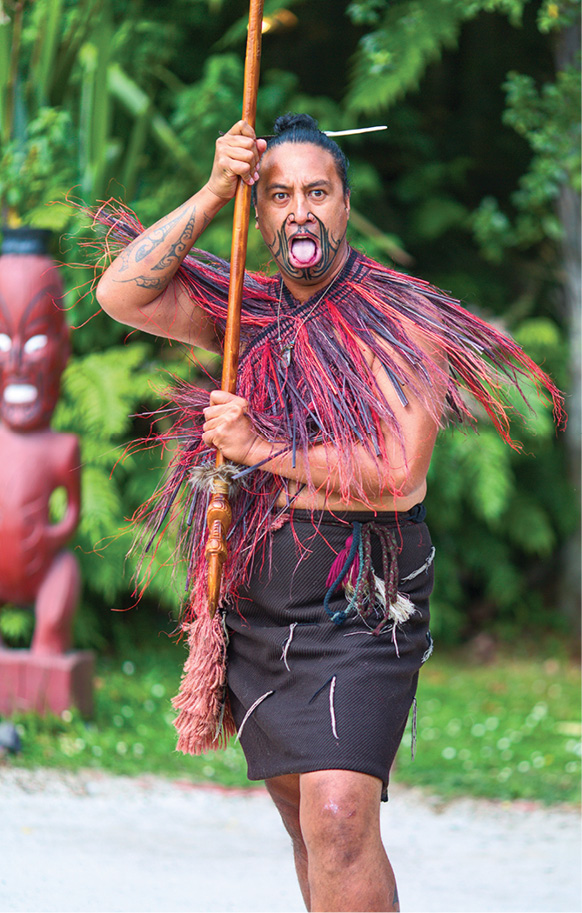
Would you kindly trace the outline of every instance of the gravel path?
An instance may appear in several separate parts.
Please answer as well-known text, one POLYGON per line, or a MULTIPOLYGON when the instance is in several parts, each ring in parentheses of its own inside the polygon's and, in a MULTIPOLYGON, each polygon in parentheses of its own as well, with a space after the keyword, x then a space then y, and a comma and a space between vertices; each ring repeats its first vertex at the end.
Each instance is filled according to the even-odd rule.
MULTIPOLYGON (((304 909, 295 880, 288 839, 264 790, 229 791, 152 778, 115 778, 92 772, 77 775, 45 770, 33 772, 0 766, 0 911, 26 913, 93 913, 176 913, 180 911, 300 911, 304 909)), ((528 803, 500 803, 467 799, 442 804, 416 791, 393 786, 389 804, 381 809, 384 840, 398 877, 402 909, 411 913, 470 911, 578 913, 582 910, 580 876, 580 819, 577 810, 569 808, 548 809, 528 803)))

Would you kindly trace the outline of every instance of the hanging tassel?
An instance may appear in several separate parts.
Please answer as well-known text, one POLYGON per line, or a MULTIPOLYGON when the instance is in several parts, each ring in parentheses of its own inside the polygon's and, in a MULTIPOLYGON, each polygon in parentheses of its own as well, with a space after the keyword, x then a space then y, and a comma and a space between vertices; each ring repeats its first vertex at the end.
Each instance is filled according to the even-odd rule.
POLYGON ((353 556, 351 551, 353 542, 353 536, 351 533, 346 540, 344 548, 339 551, 330 568, 326 582, 327 588, 334 586, 335 591, 341 582, 346 586, 346 576, 342 577, 342 570, 345 576, 344 565, 347 565, 349 573, 357 560, 357 543, 354 547, 353 556))
POLYGON ((179 693, 171 702, 179 714, 174 722, 178 735, 177 750, 187 754, 199 755, 211 750, 226 747, 229 738, 236 730, 230 709, 227 703, 226 684, 226 637, 222 617, 218 612, 212 620, 204 609, 195 620, 187 626, 189 654, 185 664, 179 693))

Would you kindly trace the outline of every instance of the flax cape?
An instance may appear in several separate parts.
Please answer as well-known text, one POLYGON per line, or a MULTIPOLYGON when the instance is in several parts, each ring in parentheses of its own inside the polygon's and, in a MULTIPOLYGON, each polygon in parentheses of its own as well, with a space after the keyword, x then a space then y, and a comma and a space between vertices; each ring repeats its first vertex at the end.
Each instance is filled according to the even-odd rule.
MULTIPOLYGON (((339 453, 339 487, 342 498, 367 504, 357 456, 363 447, 379 464, 387 458, 383 427, 403 442, 397 413, 386 399, 362 351, 363 346, 376 357, 386 373, 400 407, 405 409, 412 392, 441 427, 451 422, 472 427, 485 412, 508 445, 520 448, 511 438, 510 421, 520 403, 527 408, 533 390, 552 405, 557 423, 563 422, 562 396, 552 381, 509 336, 463 308, 458 301, 424 281, 396 272, 352 249, 340 275, 319 301, 317 295, 301 304, 293 300, 279 277, 250 272, 245 275, 241 324, 241 350, 236 392, 249 402, 248 414, 257 432, 273 444, 277 453, 308 455, 311 444, 328 444, 339 453), (293 346, 290 364, 281 354, 289 344, 293 346)), ((205 550, 207 535, 205 517, 209 494, 203 476, 213 470, 215 452, 202 443, 203 408, 208 404, 209 392, 189 383, 178 383, 170 393, 174 427, 158 436, 161 445, 180 444, 166 477, 135 518, 149 527, 148 541, 142 540, 146 567, 153 543, 173 524, 178 530, 178 556, 186 563, 188 596, 182 626, 191 645, 180 692, 173 702, 178 711, 179 750, 196 754, 225 745, 234 728, 226 697, 225 640, 219 611, 211 623, 207 609, 205 550)), ((232 500, 233 521, 228 536, 229 556, 223 570, 221 601, 231 600, 254 567, 268 565, 271 535, 288 512, 275 506, 283 493, 292 509, 287 480, 258 467, 240 467, 232 500)), ((205 310, 220 331, 226 323, 229 263, 195 249, 184 260, 175 277, 194 303, 205 310)), ((144 229, 127 209, 101 209, 96 218, 107 227, 106 252, 115 254, 144 229)), ((305 488, 315 489, 308 476, 305 488)))

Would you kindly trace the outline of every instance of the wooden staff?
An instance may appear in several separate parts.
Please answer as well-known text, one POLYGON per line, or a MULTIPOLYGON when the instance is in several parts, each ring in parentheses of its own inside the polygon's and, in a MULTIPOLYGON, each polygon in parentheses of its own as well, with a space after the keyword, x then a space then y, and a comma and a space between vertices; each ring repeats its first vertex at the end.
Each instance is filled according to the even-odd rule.
MULTIPOLYGON (((240 334, 240 318, 249 223, 251 195, 251 187, 240 179, 235 196, 227 320, 224 344, 224 356, 221 389, 234 394, 236 390, 240 334)), ((215 478, 207 513, 209 536, 206 548, 208 568, 208 595, 210 618, 214 616, 219 600, 223 564, 227 556, 226 536, 231 522, 231 511, 228 499, 228 482, 215 478)), ((257 95, 259 78, 263 12, 264 0, 250 0, 249 23, 245 62, 242 117, 250 126, 255 127, 257 95)), ((216 457, 216 468, 220 467, 225 461, 219 450, 216 457)))

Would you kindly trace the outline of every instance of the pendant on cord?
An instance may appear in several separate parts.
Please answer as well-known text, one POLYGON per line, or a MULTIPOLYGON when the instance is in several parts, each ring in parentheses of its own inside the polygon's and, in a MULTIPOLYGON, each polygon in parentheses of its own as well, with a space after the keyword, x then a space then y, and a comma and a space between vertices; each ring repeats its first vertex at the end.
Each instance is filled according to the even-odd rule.
POLYGON ((290 343, 282 348, 281 353, 281 359, 287 368, 291 365, 293 348, 294 348, 294 343, 290 343))

